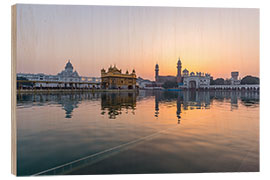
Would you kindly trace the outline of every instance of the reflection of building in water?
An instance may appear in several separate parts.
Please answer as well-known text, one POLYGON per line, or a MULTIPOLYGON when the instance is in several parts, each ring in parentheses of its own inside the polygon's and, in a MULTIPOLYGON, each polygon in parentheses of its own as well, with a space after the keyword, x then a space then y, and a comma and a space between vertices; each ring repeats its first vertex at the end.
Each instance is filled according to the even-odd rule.
POLYGON ((65 114, 66 114, 65 118, 72 118, 72 113, 76 107, 77 109, 80 102, 84 100, 90 100, 97 101, 101 98, 99 93, 74 93, 72 94, 17 94, 17 106, 31 107, 34 106, 45 106, 55 104, 59 104, 61 105, 63 110, 65 110, 65 114))
POLYGON ((177 112, 176 112, 178 120, 178 124, 180 124, 180 123, 181 115, 180 117, 181 111, 181 102, 183 102, 183 100, 179 94, 178 93, 177 102, 177 112))
POLYGON ((157 94, 155 97, 155 117, 158 117, 159 111, 159 102, 157 94))
POLYGON ((59 102, 59 104, 61 104, 66 113, 66 117, 65 115, 66 118, 70 118, 72 117, 72 113, 75 108, 78 108, 79 100, 77 98, 73 97, 77 95, 72 95, 72 94, 70 95, 62 96, 59 102))
MULTIPOLYGON (((222 102, 226 101, 231 104, 231 110, 238 109, 238 102, 240 99, 242 104, 246 106, 251 106, 255 104, 259 103, 259 92, 252 92, 230 91, 185 91, 177 92, 169 91, 171 92, 165 91, 151 91, 152 94, 149 94, 150 90, 144 94, 150 96, 155 96, 155 111, 154 116, 157 117, 160 115, 163 108, 160 108, 160 103, 165 105, 169 102, 176 102, 176 117, 179 124, 182 117, 181 116, 182 112, 186 110, 205 109, 210 109, 210 106, 213 102, 213 100, 222 102)), ((169 103, 170 107, 173 103, 169 103)))
POLYGON ((100 114, 104 115, 106 112, 107 109, 110 120, 111 119, 115 119, 117 115, 123 114, 122 113, 122 112, 124 109, 127 114, 131 109, 131 113, 134 114, 135 112, 136 103, 137 93, 126 93, 122 92, 120 93, 102 93, 101 98, 101 107, 102 113, 100 114))
POLYGON ((238 99, 237 92, 235 91, 231 91, 231 97, 230 95, 231 103, 231 110, 239 108, 238 107, 238 99))
POLYGON ((199 109, 203 108, 207 109, 210 108, 210 96, 209 91, 204 91, 200 92, 196 91, 187 91, 183 92, 183 105, 185 110, 189 109, 187 108, 194 109, 199 109))
POLYGON ((121 114, 124 110, 127 113, 135 113, 136 101, 143 101, 148 98, 151 99, 155 96, 154 116, 158 118, 163 108, 160 103, 165 105, 169 103, 169 105, 175 107, 176 118, 179 123, 183 115, 182 114, 185 110, 200 109, 209 109, 214 100, 215 104, 219 101, 226 101, 231 104, 231 110, 237 109, 240 104, 248 107, 255 104, 259 104, 259 92, 251 91, 250 92, 244 91, 245 92, 237 91, 184 91, 180 92, 156 91, 146 91, 144 92, 140 91, 140 93, 129 93, 125 92, 117 93, 78 93, 56 94, 17 94, 17 107, 31 108, 33 106, 46 106, 55 104, 57 105, 61 104, 63 110, 65 110, 66 118, 71 118, 73 112, 75 108, 79 108, 78 105, 81 101, 87 100, 96 101, 99 103, 101 98, 101 110, 104 115, 107 111, 110 118, 116 118, 116 116, 121 114))
POLYGON ((178 92, 165 92, 157 91, 154 93, 155 99, 155 111, 154 116, 158 118, 159 116, 159 103, 169 102, 171 101, 175 101, 176 99, 176 115, 178 122, 179 125, 180 123, 181 115, 182 111, 181 110, 181 106, 183 103, 183 97, 182 93, 178 92))
POLYGON ((199 92, 193 91, 173 92, 167 92, 157 91, 159 92, 154 92, 155 100, 155 117, 158 117, 159 113, 159 103, 166 103, 176 101, 176 116, 178 123, 180 123, 182 110, 182 104, 183 106, 183 110, 188 110, 205 108, 206 109, 210 107, 210 97, 209 92, 199 92))
POLYGON ((210 97, 211 99, 215 99, 218 101, 222 101, 226 100, 231 103, 231 110, 237 109, 239 105, 239 102, 246 106, 249 106, 249 103, 259 103, 259 92, 253 91, 254 92, 250 91, 214 91, 210 93, 210 97))

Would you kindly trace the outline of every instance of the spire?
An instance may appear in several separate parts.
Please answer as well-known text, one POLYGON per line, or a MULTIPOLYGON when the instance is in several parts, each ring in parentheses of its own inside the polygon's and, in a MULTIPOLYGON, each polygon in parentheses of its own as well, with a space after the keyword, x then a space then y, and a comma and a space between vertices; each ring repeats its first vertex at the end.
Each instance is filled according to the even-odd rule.
POLYGON ((180 56, 179 55, 177 64, 181 64, 180 56))

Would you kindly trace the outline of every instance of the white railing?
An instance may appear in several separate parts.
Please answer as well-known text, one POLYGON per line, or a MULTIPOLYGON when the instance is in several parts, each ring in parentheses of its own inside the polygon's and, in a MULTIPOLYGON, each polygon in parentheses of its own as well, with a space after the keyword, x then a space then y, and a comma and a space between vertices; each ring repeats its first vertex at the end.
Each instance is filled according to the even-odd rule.
POLYGON ((229 88, 258 88, 261 86, 258 84, 254 85, 212 85, 206 86, 204 87, 215 88, 213 89, 218 88, 224 89, 229 88))
MULTIPOLYGON (((259 84, 255 84, 253 85, 200 85, 199 88, 195 88, 198 89, 208 89, 225 90, 258 90, 260 89, 260 85, 259 84)), ((184 86, 179 86, 179 88, 189 89, 191 88, 186 85, 182 85, 184 86)))

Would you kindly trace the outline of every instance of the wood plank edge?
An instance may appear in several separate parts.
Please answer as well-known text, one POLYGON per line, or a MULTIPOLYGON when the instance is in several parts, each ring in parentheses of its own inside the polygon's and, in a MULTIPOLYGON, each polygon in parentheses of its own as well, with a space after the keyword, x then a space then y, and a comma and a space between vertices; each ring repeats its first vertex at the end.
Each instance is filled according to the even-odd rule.
POLYGON ((11 102, 11 151, 11 173, 15 175, 17 175, 17 132, 16 113, 16 74, 17 54, 17 9, 16 5, 12 5, 11 8, 11 62, 11 102))

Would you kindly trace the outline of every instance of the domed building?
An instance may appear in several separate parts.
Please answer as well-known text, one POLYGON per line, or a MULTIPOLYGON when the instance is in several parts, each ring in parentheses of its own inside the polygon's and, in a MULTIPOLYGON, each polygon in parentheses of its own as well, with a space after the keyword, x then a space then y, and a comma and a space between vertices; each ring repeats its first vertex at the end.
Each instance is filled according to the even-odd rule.
MULTIPOLYGON (((77 89, 84 88, 82 89, 89 88, 99 88, 100 86, 101 78, 99 77, 87 77, 79 76, 78 72, 74 69, 72 64, 69 59, 65 66, 65 67, 66 68, 56 75, 51 75, 40 73, 36 74, 26 73, 17 73, 17 78, 23 78, 28 79, 26 80, 32 83, 33 83, 33 88, 62 88, 77 89)), ((24 82, 21 82, 21 87, 23 83, 24 82)))
POLYGON ((60 77, 65 79, 66 78, 72 78, 73 81, 79 80, 80 77, 79 76, 77 72, 78 71, 73 71, 73 66, 70 61, 71 60, 69 60, 65 67, 65 68, 62 72, 58 73, 58 77, 59 75, 60 77))
POLYGON ((101 71, 101 87, 104 89, 136 89, 136 73, 134 68, 130 74, 127 70, 126 73, 122 73, 122 70, 117 68, 114 64, 114 67, 111 66, 109 67, 107 73, 104 68, 101 71))

